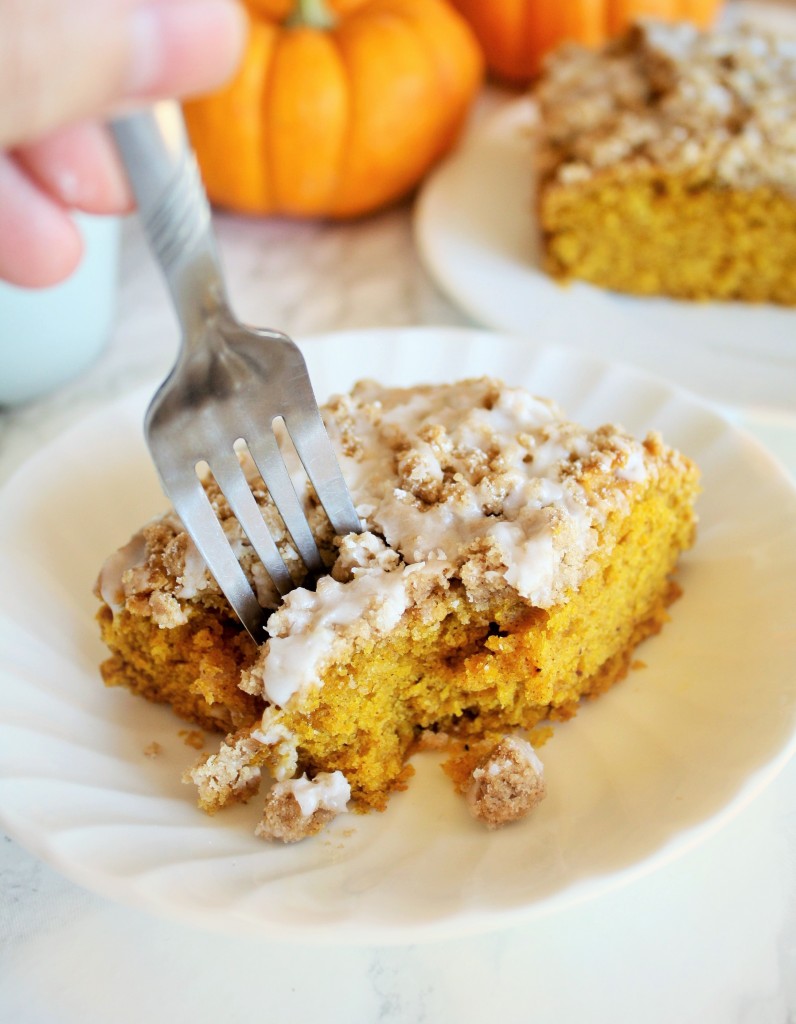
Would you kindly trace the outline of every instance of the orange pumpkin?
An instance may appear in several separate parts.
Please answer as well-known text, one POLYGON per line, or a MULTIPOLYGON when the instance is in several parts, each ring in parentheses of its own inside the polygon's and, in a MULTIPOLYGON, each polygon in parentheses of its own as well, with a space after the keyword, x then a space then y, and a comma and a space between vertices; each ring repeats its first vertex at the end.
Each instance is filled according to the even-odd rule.
POLYGON ((542 59, 547 52, 564 41, 573 41, 596 46, 609 37, 623 32, 634 19, 643 16, 652 16, 667 20, 690 20, 702 27, 710 27, 721 5, 721 0, 450 0, 453 4, 470 22, 484 49, 489 70, 497 77, 513 84, 525 84, 539 71, 542 59))
POLYGON ((241 212, 341 218, 367 213, 406 194, 453 143, 482 80, 484 59, 470 27, 444 0, 335 0, 327 5, 314 0, 247 0, 251 24, 247 51, 236 78, 220 93, 185 104, 186 121, 210 197, 218 205, 241 212))
MULTIPOLYGON (((260 15, 273 21, 283 21, 292 16, 297 5, 296 0, 244 0, 246 7, 254 14, 260 15)), ((361 5, 366 0, 326 0, 325 6, 330 19, 333 15, 342 15, 361 5)), ((322 11, 313 18, 312 14, 307 15, 307 20, 317 20, 322 22, 327 19, 322 11)))

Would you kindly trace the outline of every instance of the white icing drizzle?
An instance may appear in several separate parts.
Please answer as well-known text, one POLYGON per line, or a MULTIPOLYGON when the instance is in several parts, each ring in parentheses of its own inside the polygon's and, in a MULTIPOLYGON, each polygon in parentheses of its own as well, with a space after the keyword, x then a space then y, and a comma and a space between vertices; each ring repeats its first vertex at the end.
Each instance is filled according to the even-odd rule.
POLYGON ((101 568, 98 583, 98 590, 103 601, 116 613, 125 605, 125 594, 123 584, 123 577, 128 570, 135 568, 142 564, 146 556, 146 543, 143 531, 139 531, 131 537, 128 543, 107 558, 101 568))
POLYGON ((267 671, 262 678, 263 691, 268 700, 281 707, 285 706, 294 693, 317 682, 319 674, 325 664, 333 658, 336 639, 362 620, 376 635, 386 635, 398 622, 408 605, 406 582, 407 568, 399 572, 386 572, 377 567, 363 571, 348 583, 341 583, 329 577, 320 580, 315 593, 299 588, 286 597, 283 607, 269 618, 267 628, 269 633, 267 671))
POLYGON ((189 600, 197 596, 208 584, 209 578, 206 566, 202 557, 192 539, 188 538, 187 548, 185 554, 183 571, 178 580, 179 588, 175 592, 176 596, 184 600, 189 600))
POLYGON ((321 772, 311 780, 304 776, 275 783, 270 793, 277 799, 291 794, 298 804, 303 817, 310 818, 317 810, 326 810, 336 815, 347 811, 347 805, 351 795, 350 786, 344 774, 340 771, 329 772, 321 772))

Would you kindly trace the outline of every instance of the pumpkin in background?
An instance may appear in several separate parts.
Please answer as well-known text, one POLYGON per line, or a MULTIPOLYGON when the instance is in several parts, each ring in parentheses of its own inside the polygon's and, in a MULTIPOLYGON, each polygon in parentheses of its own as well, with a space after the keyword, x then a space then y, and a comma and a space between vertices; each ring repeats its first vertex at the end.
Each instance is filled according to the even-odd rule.
POLYGON ((251 24, 246 53, 235 79, 221 92, 185 104, 186 121, 209 195, 216 204, 239 212, 342 218, 367 213, 408 193, 453 143, 483 78, 483 55, 471 29, 445 0, 329 0, 328 5, 317 0, 246 0, 251 24))
POLYGON ((721 6, 721 0, 450 0, 470 22, 484 49, 488 68, 496 76, 511 84, 526 84, 538 71, 546 53, 566 40, 595 46, 622 32, 637 17, 650 16, 668 20, 689 20, 706 29, 712 24, 721 6))

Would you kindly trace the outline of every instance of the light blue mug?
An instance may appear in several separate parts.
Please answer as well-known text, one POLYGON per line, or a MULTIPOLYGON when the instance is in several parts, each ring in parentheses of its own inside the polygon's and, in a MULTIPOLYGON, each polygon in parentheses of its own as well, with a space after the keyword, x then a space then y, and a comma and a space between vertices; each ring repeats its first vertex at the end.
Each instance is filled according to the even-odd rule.
POLYGON ((0 406, 16 405, 45 394, 72 378, 88 367, 99 356, 109 337, 114 317, 117 286, 120 223, 117 218, 75 215, 83 236, 85 248, 81 264, 68 280, 54 287, 43 289, 23 289, 0 282, 0 406))

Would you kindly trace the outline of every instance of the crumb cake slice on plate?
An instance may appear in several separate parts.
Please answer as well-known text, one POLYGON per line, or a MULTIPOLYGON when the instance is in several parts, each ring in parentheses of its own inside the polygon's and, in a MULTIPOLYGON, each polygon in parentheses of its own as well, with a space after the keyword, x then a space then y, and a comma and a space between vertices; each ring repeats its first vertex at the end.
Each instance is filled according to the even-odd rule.
POLYGON ((748 27, 701 33, 691 25, 641 22, 623 37, 594 52, 578 46, 565 46, 550 59, 534 93, 540 114, 538 131, 540 170, 537 204, 547 270, 555 277, 580 279, 621 292, 700 300, 717 298, 796 305, 796 41, 748 27))
MULTIPOLYGON (((98 582, 102 636, 113 654, 103 665, 104 681, 163 702, 192 722, 227 733, 219 748, 188 773, 207 812, 250 798, 266 778, 272 781, 258 834, 291 841, 316 831, 348 805, 384 809, 391 792, 405 787, 412 770, 407 761, 417 746, 448 746, 451 775, 475 816, 493 826, 524 814, 544 793, 541 766, 528 742, 528 731, 543 720, 573 716, 582 697, 601 693, 625 674, 637 643, 660 629, 677 588, 671 577, 679 556, 694 540, 697 468, 653 433, 640 442, 611 424, 591 431, 567 420, 556 404, 487 378, 447 385, 397 389, 363 381, 322 409, 363 524, 363 533, 335 539, 310 490, 305 501, 330 571, 279 601, 218 490, 206 481, 208 493, 264 607, 272 607, 265 644, 257 650, 237 622, 172 512, 149 524, 105 564, 98 582)), ((302 567, 263 486, 249 468, 257 500, 298 582, 302 567)))

